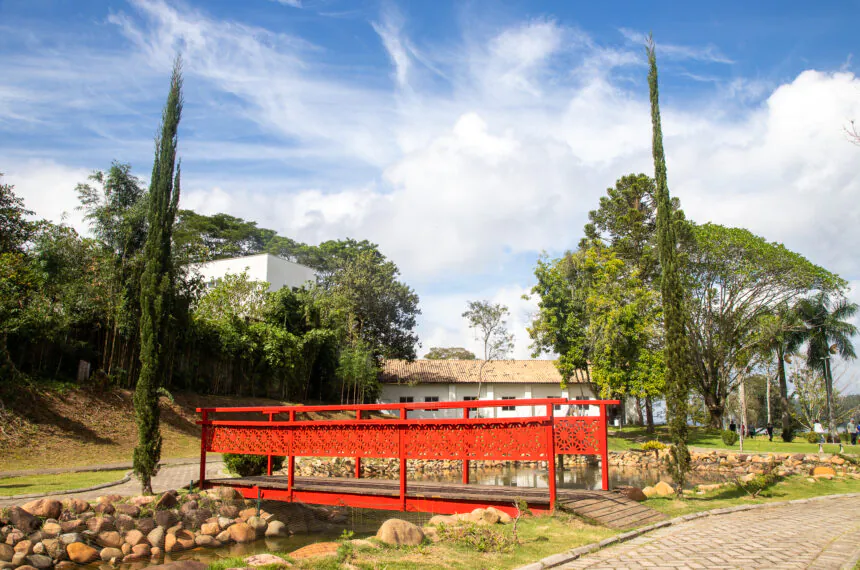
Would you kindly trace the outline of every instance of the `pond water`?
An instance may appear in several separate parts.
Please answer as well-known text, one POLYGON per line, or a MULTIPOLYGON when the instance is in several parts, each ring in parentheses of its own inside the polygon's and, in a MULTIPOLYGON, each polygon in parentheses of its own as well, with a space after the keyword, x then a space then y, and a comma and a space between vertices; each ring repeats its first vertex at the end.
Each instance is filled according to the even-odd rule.
MULTIPOLYGON (((311 543, 337 540, 345 530, 352 531, 356 538, 373 535, 384 520, 396 516, 421 524, 429 518, 430 514, 410 513, 398 513, 394 516, 392 512, 351 509, 347 521, 339 525, 332 525, 328 531, 295 535, 283 538, 261 540, 250 544, 233 544, 214 549, 197 549, 182 553, 165 555, 165 562, 187 559, 209 562, 232 557, 246 556, 268 552, 289 552, 311 543)), ((471 481, 475 484, 514 487, 548 488, 547 472, 543 469, 508 464, 503 466, 485 467, 471 470, 471 481)), ((601 472, 599 464, 580 463, 566 466, 560 474, 557 470, 557 488, 572 489, 601 489, 601 472)), ((610 488, 627 485, 641 487, 652 485, 661 480, 672 481, 666 472, 629 467, 610 467, 610 488)), ((456 472, 415 475, 411 480, 460 483, 462 474, 456 472)), ((720 474, 695 472, 690 474, 689 487, 702 483, 722 481, 720 474)), ((151 564, 145 562, 119 565, 120 570, 139 570, 151 564)), ((117 568, 105 563, 88 565, 91 570, 113 570, 117 568)), ((277 513, 277 504, 264 504, 263 509, 277 513)))

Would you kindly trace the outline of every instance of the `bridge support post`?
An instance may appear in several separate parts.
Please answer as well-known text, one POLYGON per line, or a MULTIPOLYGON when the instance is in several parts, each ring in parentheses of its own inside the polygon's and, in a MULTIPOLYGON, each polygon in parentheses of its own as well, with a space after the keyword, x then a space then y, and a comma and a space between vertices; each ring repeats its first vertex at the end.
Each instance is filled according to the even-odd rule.
MULTIPOLYGON (((290 453, 288 457, 288 488, 289 502, 293 502, 293 496, 295 483, 294 479, 295 469, 295 457, 293 453, 294 449, 293 440, 293 429, 291 429, 289 433, 289 445, 290 453)), ((292 424, 295 420, 295 410, 289 410, 289 420, 292 424)))
POLYGON ((201 410, 197 410, 202 412, 201 435, 200 468, 199 473, 199 481, 198 485, 201 490, 203 490, 206 476, 206 451, 207 429, 208 412, 205 408, 201 410))
MULTIPOLYGON (((469 484, 469 463, 470 463, 468 459, 464 459, 462 462, 462 467, 463 471, 462 476, 462 483, 466 485, 469 484)), ((464 407, 463 414, 463 419, 469 419, 470 411, 469 407, 464 407)))
MULTIPOLYGON (((398 431, 398 444, 400 463, 399 477, 400 481, 400 501, 401 511, 406 511, 407 465, 405 449, 405 425, 401 425, 398 431)), ((400 420, 407 420, 407 411, 405 407, 401 407, 400 412, 400 420)))
MULTIPOLYGON (((273 455, 268 453, 267 458, 267 476, 272 476, 273 470, 273 464, 272 466, 273 459, 273 455)), ((269 418, 269 422, 272 422, 274 414, 269 412, 268 416, 269 418)))
POLYGON ((549 507, 550 511, 554 511, 556 498, 556 483, 555 460, 554 435, 554 409, 552 404, 547 404, 547 418, 548 424, 546 430, 546 443, 545 447, 547 455, 548 477, 549 492, 550 496, 549 501, 549 507))
POLYGON ((602 403, 600 405, 600 435, 599 440, 601 463, 602 488, 605 492, 609 490, 609 475, 608 452, 608 437, 607 420, 606 405, 602 403))
MULTIPOLYGON (((355 458, 355 478, 357 479, 361 478, 361 457, 357 456, 355 458)), ((356 411, 356 420, 361 420, 362 413, 360 409, 356 411)))

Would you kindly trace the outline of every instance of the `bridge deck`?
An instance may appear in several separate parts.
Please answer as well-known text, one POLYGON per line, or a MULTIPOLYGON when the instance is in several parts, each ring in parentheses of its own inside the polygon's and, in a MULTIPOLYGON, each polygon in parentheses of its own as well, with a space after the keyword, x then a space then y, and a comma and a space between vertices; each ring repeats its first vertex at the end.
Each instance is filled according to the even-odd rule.
MULTIPOLYGON (((324 504, 341 504, 363 508, 362 497, 389 499, 394 510, 400 498, 399 481, 382 479, 296 477, 291 497, 286 476, 258 476, 206 480, 206 486, 228 486, 236 488, 247 498, 257 497, 258 488, 262 498, 324 504)), ((548 489, 431 482, 409 481, 407 491, 408 510, 445 513, 466 512, 478 506, 497 506, 509 512, 516 501, 524 500, 532 510, 544 511, 549 509, 548 489)), ((665 515, 613 491, 557 489, 557 508, 585 517, 612 528, 627 529, 663 520, 665 515)), ((378 500, 366 505, 379 505, 378 500)))

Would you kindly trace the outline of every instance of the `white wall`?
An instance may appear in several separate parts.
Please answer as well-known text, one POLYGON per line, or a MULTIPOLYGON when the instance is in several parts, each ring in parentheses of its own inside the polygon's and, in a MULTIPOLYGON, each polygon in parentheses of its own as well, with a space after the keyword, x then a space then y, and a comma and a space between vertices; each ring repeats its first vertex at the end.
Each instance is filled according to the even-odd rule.
POLYGON ((257 281, 265 281, 270 283, 269 291, 276 291, 284 287, 299 287, 310 281, 315 281, 315 273, 311 268, 285 260, 269 254, 262 254, 245 257, 217 260, 196 265, 195 269, 201 276, 206 284, 215 283, 228 274, 238 275, 245 272, 250 280, 257 281))
MULTIPOLYGON (((426 397, 438 397, 440 402, 461 402, 466 397, 473 397, 477 395, 478 384, 468 383, 448 384, 419 384, 414 386, 393 384, 383 384, 378 403, 399 403, 401 397, 412 397, 414 403, 424 402, 426 397)), ((482 383, 479 400, 497 400, 507 396, 512 396, 517 399, 561 397, 584 399, 580 394, 585 394, 590 399, 596 399, 590 388, 586 386, 579 390, 561 390, 558 385, 538 384, 482 383)), ((545 406, 516 406, 514 410, 503 410, 499 408, 483 408, 478 411, 481 417, 517 417, 542 416, 546 414, 545 406)), ((409 413, 409 418, 462 418, 462 411, 457 409, 428 411, 416 410, 409 413)), ((589 406, 580 410, 574 410, 571 415, 584 415, 595 416, 599 415, 599 406, 589 406)), ((568 415, 568 406, 562 406, 553 413, 559 416, 568 415)))

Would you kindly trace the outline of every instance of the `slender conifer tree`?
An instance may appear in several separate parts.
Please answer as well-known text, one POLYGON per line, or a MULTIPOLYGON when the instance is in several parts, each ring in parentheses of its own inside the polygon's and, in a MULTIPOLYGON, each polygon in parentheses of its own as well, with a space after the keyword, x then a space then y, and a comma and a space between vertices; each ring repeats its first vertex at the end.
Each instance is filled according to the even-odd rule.
POLYGON ((140 327, 140 373, 134 395, 134 405, 138 431, 138 443, 133 456, 134 471, 141 482, 143 493, 152 494, 152 478, 157 472, 161 455, 162 439, 159 426, 158 392, 164 372, 164 357, 169 315, 174 286, 174 275, 171 259, 172 232, 180 193, 180 167, 176 162, 177 134, 183 105, 181 60, 178 56, 174 63, 169 94, 163 111, 161 130, 156 139, 154 163, 149 191, 148 229, 144 248, 145 264, 141 280, 140 297, 141 312, 140 327))
POLYGON ((690 454, 687 446, 688 432, 687 424, 689 388, 688 363, 688 347, 685 335, 683 286, 680 278, 677 245, 676 217, 673 212, 668 187, 658 97, 658 79, 654 40, 649 36, 647 46, 650 71, 649 80, 653 140, 653 156, 655 171, 658 246, 661 269, 661 287, 665 336, 666 388, 667 416, 672 445, 670 469, 680 495, 690 468, 690 454))

